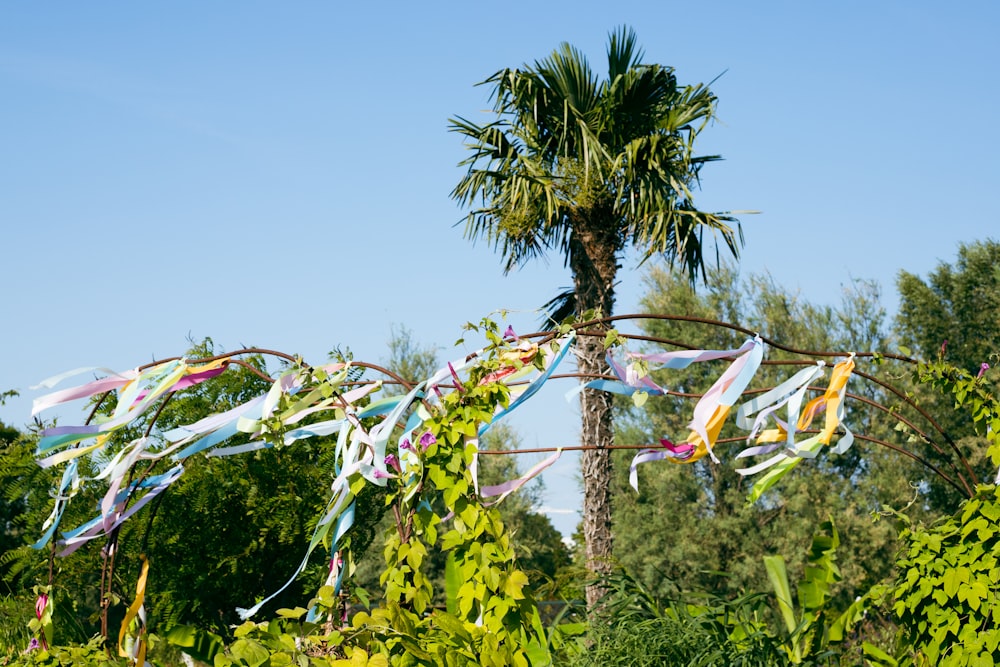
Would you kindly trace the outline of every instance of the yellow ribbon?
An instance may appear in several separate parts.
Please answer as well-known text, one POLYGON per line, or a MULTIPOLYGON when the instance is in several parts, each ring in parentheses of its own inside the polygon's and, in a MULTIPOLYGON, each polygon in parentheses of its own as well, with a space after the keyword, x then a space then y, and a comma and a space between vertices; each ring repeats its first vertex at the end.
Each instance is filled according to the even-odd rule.
POLYGON ((710 442, 706 444, 702 437, 695 430, 690 432, 685 442, 694 446, 694 452, 687 458, 667 458, 671 462, 677 464, 686 464, 695 462, 708 454, 708 446, 714 446, 732 406, 718 405, 706 425, 706 431, 710 442))
POLYGON ((142 565, 136 588, 136 595, 122 622, 118 642, 118 651, 120 656, 132 658, 137 665, 145 665, 146 643, 146 633, 145 624, 139 619, 139 630, 135 639, 136 644, 134 654, 126 651, 123 645, 128 630, 132 622, 136 620, 143 605, 149 568, 149 562, 145 555, 140 555, 142 565))
MULTIPOLYGON (((835 364, 829 385, 823 395, 809 401, 803 409, 798 421, 797 429, 801 431, 808 429, 816 415, 825 407, 825 425, 821 432, 811 441, 825 445, 829 444, 840 422, 838 415, 839 408, 844 399, 844 389, 855 367, 853 357, 835 364)), ((784 427, 780 427, 763 431, 756 440, 757 443, 770 443, 777 442, 787 439, 787 433, 784 427)))

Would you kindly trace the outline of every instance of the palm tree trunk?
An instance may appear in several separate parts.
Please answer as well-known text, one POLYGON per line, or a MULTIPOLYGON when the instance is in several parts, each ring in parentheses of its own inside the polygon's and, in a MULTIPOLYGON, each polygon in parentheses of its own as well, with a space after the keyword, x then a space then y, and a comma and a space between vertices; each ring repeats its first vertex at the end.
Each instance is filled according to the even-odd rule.
MULTIPOLYGON (((603 391, 584 390, 580 398, 581 424, 581 445, 598 447, 582 451, 581 468, 584 486, 583 519, 587 566, 594 575, 610 574, 613 545, 611 503, 612 464, 610 446, 614 444, 614 437, 611 395, 603 391)), ((613 286, 617 267, 618 235, 598 225, 596 234, 583 222, 577 222, 570 243, 570 266, 573 273, 578 318, 588 311, 597 311, 603 316, 611 316, 614 302, 613 286)), ((577 345, 579 371, 584 374, 603 374, 607 372, 603 339, 607 326, 599 325, 586 330, 598 335, 581 335, 577 345)), ((586 591, 588 610, 594 610, 605 589, 599 585, 589 585, 586 591)))

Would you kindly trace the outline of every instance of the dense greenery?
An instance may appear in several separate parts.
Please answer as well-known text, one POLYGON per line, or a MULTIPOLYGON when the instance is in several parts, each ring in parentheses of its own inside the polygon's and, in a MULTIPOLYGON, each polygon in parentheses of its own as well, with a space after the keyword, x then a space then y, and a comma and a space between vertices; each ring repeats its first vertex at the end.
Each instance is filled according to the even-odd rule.
MULTIPOLYGON (((1000 374, 996 369, 1000 364, 1000 331, 996 316, 1000 308, 1000 242, 987 240, 960 245, 955 263, 941 262, 926 279, 901 270, 897 282, 901 302, 894 326, 900 343, 921 359, 946 361, 972 376, 981 376, 987 385, 994 386, 1000 374)), ((915 385, 910 389, 935 416, 973 466, 978 481, 992 481, 997 465, 984 457, 987 448, 981 428, 978 432, 969 412, 954 409, 950 394, 936 392, 926 386, 915 385)), ((930 479, 928 500, 937 507, 953 508, 960 497, 951 487, 930 479)), ((929 459, 936 464, 943 464, 947 457, 929 451, 929 459)))
MULTIPOLYGON (((993 485, 980 487, 975 497, 966 501, 957 513, 928 528, 907 525, 901 533, 903 545, 896 563, 896 578, 887 594, 891 602, 892 614, 901 627, 897 652, 901 664, 975 665, 996 663, 1000 658, 1000 610, 996 598, 1000 577, 1000 489, 993 485)), ((1000 464, 1000 401, 990 392, 986 381, 950 364, 938 362, 921 366, 920 378, 953 400, 957 409, 967 414, 987 445, 985 458, 995 467, 1000 464)))

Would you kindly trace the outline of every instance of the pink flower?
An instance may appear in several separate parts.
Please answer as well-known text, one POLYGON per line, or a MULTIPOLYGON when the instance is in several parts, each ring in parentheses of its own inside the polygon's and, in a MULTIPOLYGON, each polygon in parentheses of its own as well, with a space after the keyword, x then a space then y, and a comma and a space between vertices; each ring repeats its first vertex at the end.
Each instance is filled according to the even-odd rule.
POLYGON ((436 437, 428 431, 423 434, 420 439, 420 444, 425 451, 431 444, 437 443, 436 437))
POLYGON ((390 453, 386 455, 384 461, 386 466, 392 468, 397 472, 401 472, 401 468, 396 456, 390 453))
POLYGON ((942 357, 945 355, 947 346, 948 345, 948 341, 946 338, 942 343, 940 350, 940 354, 942 357))
POLYGON ((399 445, 399 449, 403 450, 414 451, 414 448, 409 439, 404 439, 402 443, 399 445))
POLYGON ((35 606, 36 616, 40 621, 46 608, 48 603, 48 595, 43 593, 37 598, 35 606))
POLYGON ((983 362, 978 373, 977 378, 981 378, 990 367, 988 363, 984 362, 983 362))
POLYGON ((373 475, 375 479, 386 479, 395 478, 396 476, 378 469, 374 469, 373 475))
POLYGON ((503 335, 504 339, 518 340, 519 337, 517 335, 510 324, 505 331, 503 335))

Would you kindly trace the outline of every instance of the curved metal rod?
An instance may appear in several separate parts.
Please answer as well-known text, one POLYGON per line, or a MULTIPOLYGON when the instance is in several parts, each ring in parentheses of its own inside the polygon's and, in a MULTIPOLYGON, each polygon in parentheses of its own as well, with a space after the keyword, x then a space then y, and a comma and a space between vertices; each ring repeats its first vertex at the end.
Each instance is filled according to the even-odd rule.
MULTIPOLYGON (((584 451, 601 449, 614 450, 624 450, 663 449, 660 444, 642 444, 640 445, 613 445, 605 447, 594 445, 582 445, 559 447, 552 447, 530 448, 511 450, 480 450, 478 454, 493 455, 505 455, 516 454, 553 453, 557 451, 584 451)), ((852 435, 857 439, 884 446, 908 457, 918 462, 935 473, 961 494, 969 493, 958 484, 950 477, 927 460, 912 452, 891 443, 872 437, 856 433, 852 435)), ((745 441, 744 437, 719 438, 715 444, 724 444, 745 441)), ((819 433, 819 429, 806 429, 798 432, 812 434, 819 433)))
MULTIPOLYGON (((301 360, 292 355, 279 351, 263 348, 245 348, 231 352, 220 354, 208 357, 189 360, 193 363, 206 363, 217 360, 250 354, 269 355, 277 357, 293 363, 297 363, 301 360)), ((174 356, 153 361, 136 368, 140 371, 166 362, 187 358, 183 356, 174 356)))
MULTIPOLYGON (((644 319, 670 321, 680 321, 704 324, 728 329, 742 333, 749 336, 759 336, 761 341, 774 348, 791 353, 806 356, 818 356, 822 357, 847 356, 840 352, 803 350, 786 346, 763 336, 757 332, 731 323, 700 317, 659 314, 637 314, 633 313, 600 318, 573 325, 578 334, 603 336, 607 333, 590 332, 584 331, 585 327, 597 324, 609 324, 624 320, 639 320, 644 319)), ((889 353, 865 352, 855 352, 856 357, 877 357, 894 359, 916 365, 917 360, 901 355, 889 353)), ((625 338, 631 334, 620 334, 625 338)))

